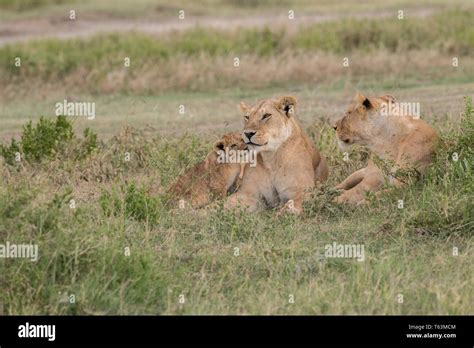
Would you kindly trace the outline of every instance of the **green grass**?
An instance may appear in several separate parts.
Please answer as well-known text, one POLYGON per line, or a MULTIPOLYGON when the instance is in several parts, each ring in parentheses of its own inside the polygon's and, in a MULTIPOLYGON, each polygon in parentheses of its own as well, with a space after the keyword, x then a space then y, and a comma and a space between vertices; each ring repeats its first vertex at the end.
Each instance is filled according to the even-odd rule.
MULTIPOLYGON (((351 162, 344 162, 335 142, 333 130, 326 123, 315 123, 307 131, 330 160, 332 175, 326 187, 309 202, 302 217, 276 217, 271 211, 253 215, 240 215, 219 210, 206 214, 169 210, 160 198, 164 188, 183 170, 204 157, 209 147, 208 139, 186 136, 180 139, 155 136, 128 128, 102 145, 85 159, 77 158, 67 150, 40 162, 29 160, 10 166, 3 162, 0 191, 0 236, 2 241, 39 244, 40 259, 36 263, 20 259, 5 259, 0 261, 0 298, 7 314, 380 314, 472 314, 474 309, 473 256, 474 207, 472 202, 474 171, 474 116, 471 102, 467 100, 463 118, 459 124, 443 128, 443 143, 436 160, 424 181, 392 193, 366 207, 357 208, 332 205, 330 188, 364 162, 357 149, 350 154, 351 162), (365 245, 365 261, 324 258, 324 246, 333 242, 365 245), (61 303, 61 294, 75 294, 75 303, 61 303), (397 209, 397 199, 404 199, 405 209, 397 209), (76 199, 76 209, 70 209, 70 199, 76 199), (123 159, 124 151, 131 154, 130 162, 123 159), (397 303, 398 294, 404 294, 404 303, 397 303), (452 160, 453 151, 460 155, 457 163, 452 160), (294 295, 295 304, 288 303, 290 294, 294 295), (453 256, 453 247, 458 247, 459 255, 453 256), (180 295, 184 295, 185 303, 179 303, 180 295)), ((62 139, 62 147, 76 146, 72 140, 62 139)))

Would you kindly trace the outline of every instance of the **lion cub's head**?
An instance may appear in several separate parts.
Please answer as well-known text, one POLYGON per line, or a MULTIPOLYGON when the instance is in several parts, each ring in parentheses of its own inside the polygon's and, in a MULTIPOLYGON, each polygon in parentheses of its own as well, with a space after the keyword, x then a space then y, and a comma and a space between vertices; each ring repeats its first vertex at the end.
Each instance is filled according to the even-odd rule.
POLYGON ((259 152, 270 151, 276 151, 282 143, 286 141, 292 133, 294 124, 289 120, 294 117, 294 113, 297 102, 296 98, 292 96, 283 96, 279 98, 262 100, 250 107, 243 102, 240 103, 241 110, 244 115, 244 129, 242 136, 249 149, 259 152))
POLYGON ((353 144, 360 144, 364 145, 372 137, 373 131, 379 122, 383 122, 379 114, 381 106, 388 103, 393 103, 396 101, 394 97, 387 95, 379 97, 366 97, 360 94, 357 94, 353 102, 346 112, 344 116, 336 122, 333 128, 336 130, 339 146, 343 149, 353 144))
POLYGON ((231 132, 223 135, 220 139, 215 142, 213 146, 213 150, 207 155, 206 160, 206 165, 210 170, 210 168, 222 165, 228 165, 239 164, 237 163, 232 163, 236 161, 226 161, 224 156, 227 151, 227 155, 228 154, 233 151, 238 152, 247 151, 247 145, 243 140, 240 132, 231 132))

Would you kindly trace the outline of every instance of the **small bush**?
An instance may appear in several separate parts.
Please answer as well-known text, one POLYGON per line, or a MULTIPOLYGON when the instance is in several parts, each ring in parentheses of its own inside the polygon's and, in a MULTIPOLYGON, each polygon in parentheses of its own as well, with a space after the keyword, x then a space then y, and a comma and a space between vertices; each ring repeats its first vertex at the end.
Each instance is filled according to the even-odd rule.
MULTIPOLYGON (((8 164, 13 165, 17 160, 18 154, 28 162, 37 163, 47 158, 51 158, 64 153, 67 148, 73 145, 73 140, 76 138, 72 127, 72 123, 63 116, 58 116, 55 120, 41 117, 37 124, 33 125, 31 121, 26 124, 23 128, 21 139, 19 143, 12 139, 10 145, 7 146, 0 143, 0 153, 8 164)), ((87 157, 97 146, 97 135, 88 128, 84 132, 84 137, 81 143, 72 151, 75 159, 81 159, 87 157)))
POLYGON ((125 194, 121 196, 116 193, 104 192, 99 200, 101 208, 106 216, 118 216, 122 215, 126 218, 132 218, 138 221, 147 222, 155 225, 159 220, 159 213, 161 209, 161 205, 158 198, 150 196, 148 192, 143 188, 139 188, 135 183, 131 183, 131 184, 123 188, 125 194))
POLYGON ((10 145, 6 146, 2 144, 0 144, 0 153, 5 160, 7 164, 13 165, 17 160, 21 159, 21 145, 14 139, 12 139, 10 145))
POLYGON ((61 151, 64 147, 66 143, 73 139, 74 135, 71 123, 63 116, 59 116, 55 121, 47 118, 41 117, 36 126, 33 126, 31 120, 23 129, 23 131, 21 143, 23 152, 26 160, 30 161, 39 162, 44 158, 49 157, 61 151))

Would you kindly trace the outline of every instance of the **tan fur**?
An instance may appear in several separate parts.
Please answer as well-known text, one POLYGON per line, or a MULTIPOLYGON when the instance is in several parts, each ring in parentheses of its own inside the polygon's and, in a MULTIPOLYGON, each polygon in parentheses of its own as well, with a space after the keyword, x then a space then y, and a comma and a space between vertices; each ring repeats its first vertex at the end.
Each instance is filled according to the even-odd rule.
POLYGON ((326 162, 302 128, 294 113, 297 102, 295 97, 288 96, 275 99, 263 100, 251 107, 241 102, 241 109, 244 114, 245 125, 243 135, 250 151, 257 151, 257 164, 254 168, 248 165, 239 191, 228 198, 225 207, 231 209, 240 206, 251 212, 283 204, 282 210, 300 214, 302 210, 302 204, 307 195, 306 190, 314 187, 316 182, 326 180, 328 173, 328 168, 326 162))
POLYGON ((182 199, 185 201, 185 205, 190 205, 194 208, 199 208, 208 205, 214 198, 222 198, 235 191, 238 187, 243 176, 245 164, 233 163, 218 163, 218 152, 226 149, 239 150, 243 150, 247 148, 241 136, 240 132, 226 133, 222 138, 215 143, 212 151, 207 155, 205 160, 188 169, 171 187, 168 192, 174 203, 182 199))
MULTIPOLYGON (((420 173, 424 172, 426 168, 432 161, 438 139, 437 131, 423 120, 414 118, 410 115, 393 114, 381 115, 381 109, 384 104, 397 102, 394 97, 387 95, 380 97, 368 97, 358 94, 344 117, 337 121, 335 127, 339 144, 342 149, 353 144, 359 144, 365 146, 373 153, 384 159, 395 163, 395 169, 414 169, 420 173)), ((379 191, 386 179, 382 171, 370 160, 368 166, 355 172, 335 188, 345 191, 334 200, 339 203, 347 202, 352 203, 364 203, 365 192, 374 191, 379 191)), ((397 185, 401 185, 404 183, 394 178, 389 178, 391 183, 397 185)))

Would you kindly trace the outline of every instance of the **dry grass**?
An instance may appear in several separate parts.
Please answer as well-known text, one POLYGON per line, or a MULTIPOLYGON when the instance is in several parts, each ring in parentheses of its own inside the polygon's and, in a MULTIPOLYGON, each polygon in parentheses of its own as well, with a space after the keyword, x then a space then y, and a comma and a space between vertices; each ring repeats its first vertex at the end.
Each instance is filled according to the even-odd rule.
POLYGON ((120 92, 132 94, 154 94, 172 91, 211 91, 230 87, 258 89, 278 85, 287 85, 321 83, 340 84, 361 79, 386 80, 411 80, 415 83, 422 83, 447 77, 467 81, 474 77, 474 60, 472 56, 474 33, 469 25, 474 18, 470 12, 454 10, 420 19, 409 18, 401 21, 394 18, 359 20, 350 19, 307 25, 296 25, 297 30, 280 27, 228 30, 197 28, 158 37, 137 33, 120 35, 116 34, 97 36, 90 39, 65 41, 53 40, 1 47, 0 87, 4 89, 2 100, 37 94, 41 96, 66 90, 70 93, 110 94, 120 92), (13 65, 15 57, 21 57, 23 65, 19 68, 13 65), (458 57, 460 67, 452 68, 452 57, 458 57), (131 66, 125 68, 123 59, 130 56, 131 66), (344 57, 349 58, 349 67, 342 66, 344 57), (235 57, 240 58, 240 66, 234 66, 235 57))
POLYGON ((396 80, 411 84, 431 83, 449 76, 453 80, 468 81, 474 74, 474 57, 460 57, 460 66, 454 69, 451 64, 453 57, 430 50, 401 53, 396 53, 385 51, 376 51, 369 55, 359 52, 348 55, 349 67, 342 66, 345 56, 326 53, 308 53, 286 50, 277 56, 265 57, 250 54, 239 56, 240 66, 234 67, 234 55, 213 57, 202 55, 191 60, 183 55, 162 63, 158 66, 144 64, 129 70, 120 67, 107 72, 101 81, 97 81, 97 73, 81 68, 71 73, 64 79, 45 82, 38 78, 29 78, 27 86, 20 76, 4 87, 3 100, 32 96, 39 99, 56 94, 60 94, 66 89, 69 94, 82 93, 86 90, 90 93, 125 93, 154 95, 160 93, 175 91, 194 91, 213 90, 232 87, 246 89, 256 89, 286 85, 307 84, 336 85, 376 81, 389 84, 396 80))

